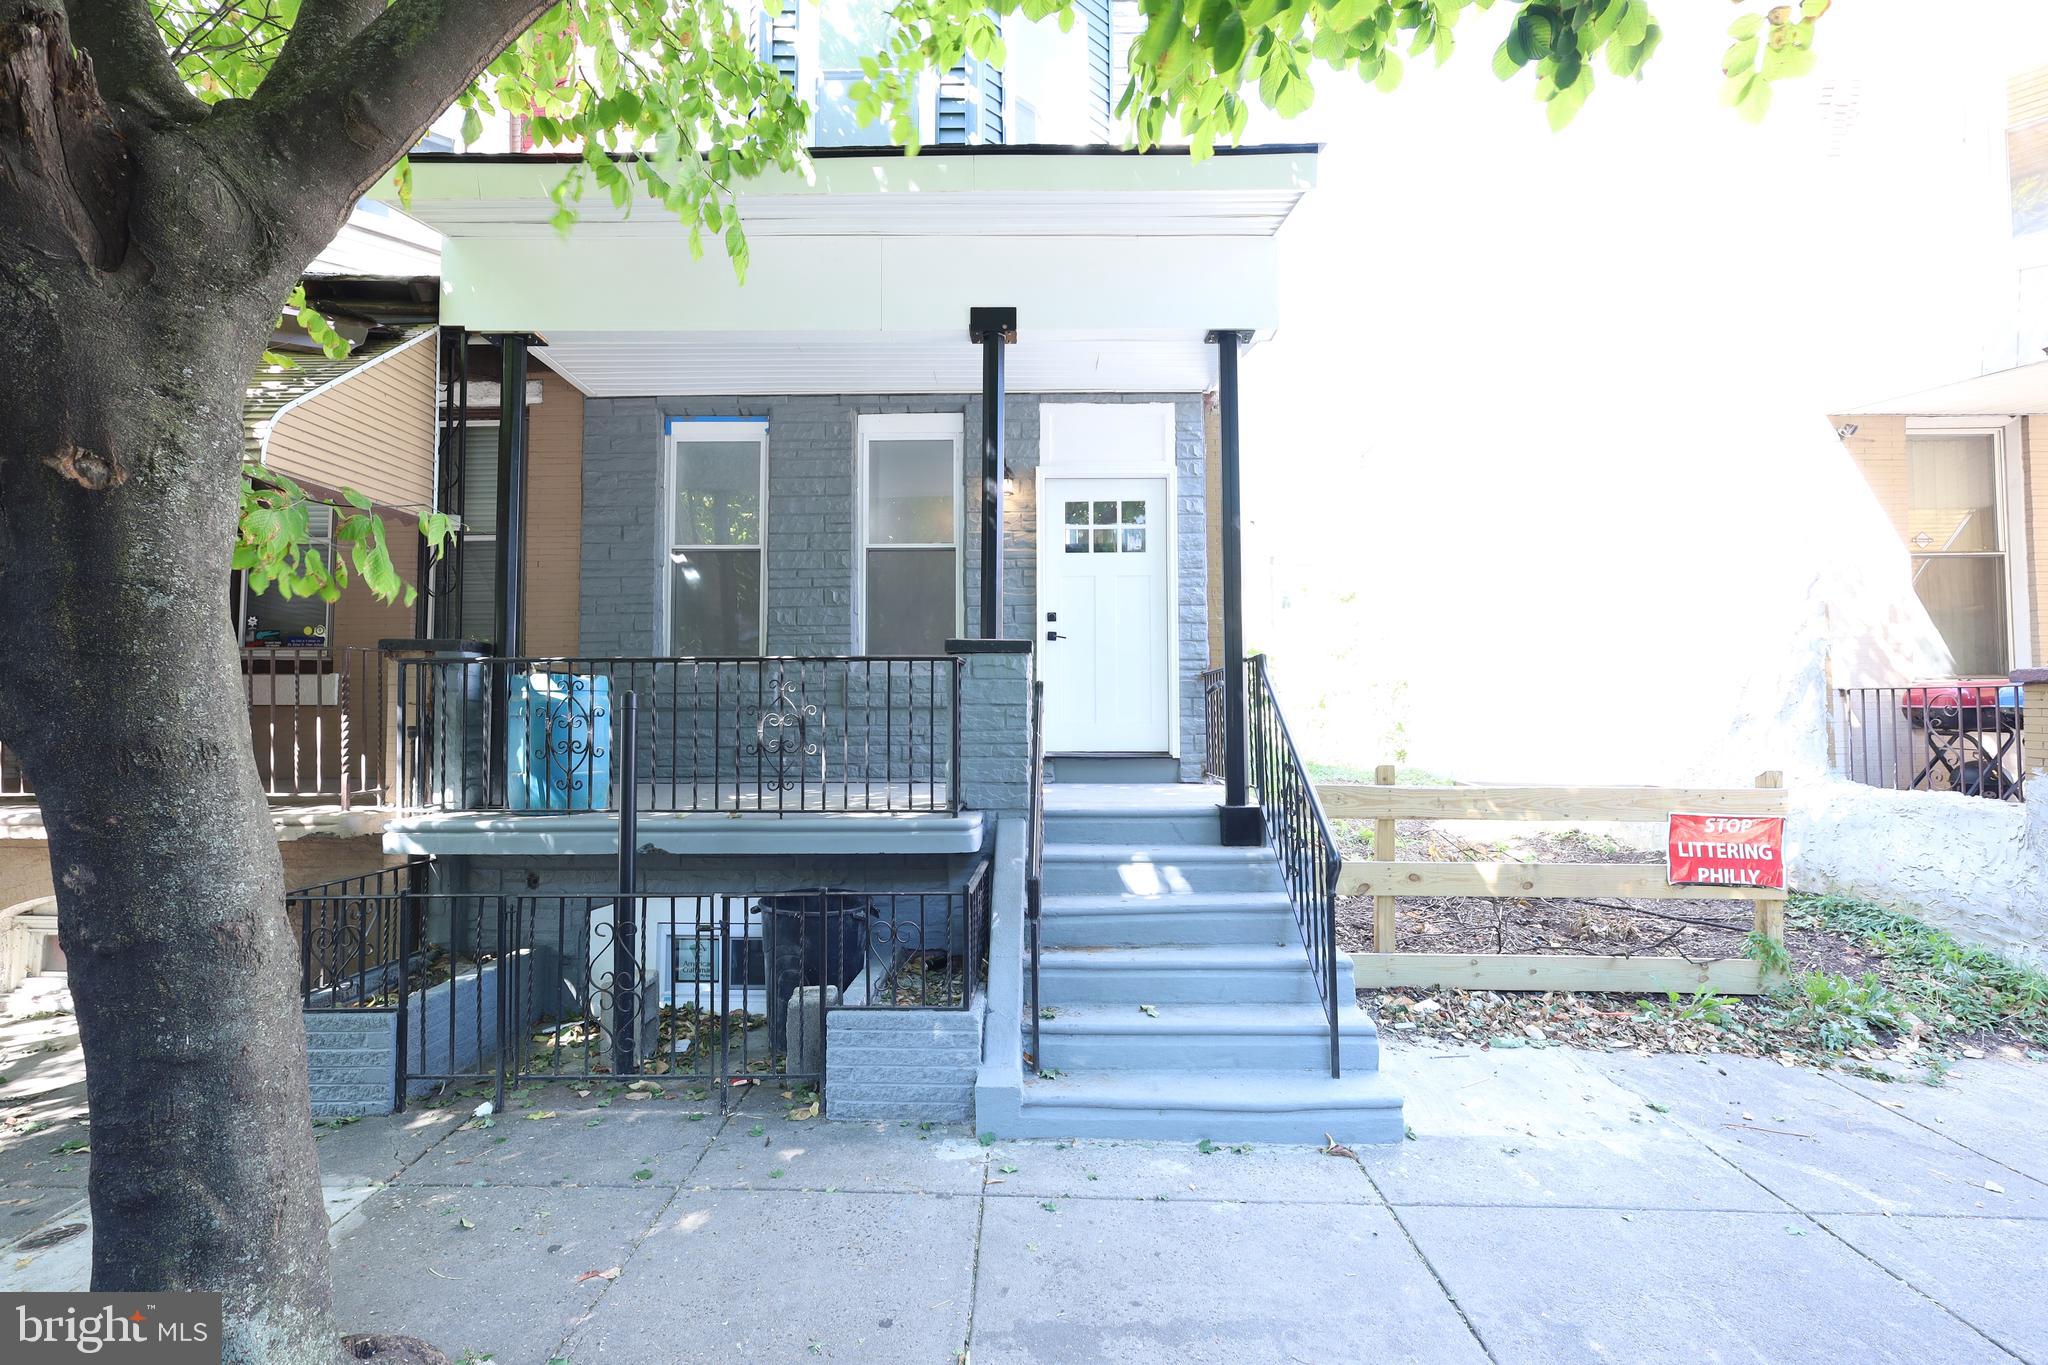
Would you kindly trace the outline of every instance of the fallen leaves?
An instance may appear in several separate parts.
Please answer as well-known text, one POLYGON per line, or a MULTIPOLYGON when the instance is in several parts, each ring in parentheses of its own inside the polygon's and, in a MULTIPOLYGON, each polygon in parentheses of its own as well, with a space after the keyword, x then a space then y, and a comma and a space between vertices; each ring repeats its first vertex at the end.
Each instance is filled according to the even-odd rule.
POLYGON ((576 1276, 574 1282, 579 1284, 593 1280, 610 1281, 616 1280, 622 1272, 622 1267, 614 1266, 606 1269, 599 1269, 587 1270, 576 1276))
POLYGON ((1324 1145, 1318 1149, 1323 1155, 1335 1157, 1355 1159, 1356 1155, 1355 1151, 1349 1147, 1340 1143, 1330 1134, 1326 1132, 1324 1145))

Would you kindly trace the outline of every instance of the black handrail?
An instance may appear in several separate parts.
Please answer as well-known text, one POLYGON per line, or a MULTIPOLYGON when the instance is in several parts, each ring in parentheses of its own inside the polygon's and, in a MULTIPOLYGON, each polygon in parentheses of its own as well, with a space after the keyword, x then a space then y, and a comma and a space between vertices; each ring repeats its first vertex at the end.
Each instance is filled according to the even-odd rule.
POLYGON ((1026 875, 1026 927, 1028 942, 1029 999, 1028 1003, 1030 1047, 1025 1062, 1034 1069, 1040 1067, 1040 928, 1042 905, 1044 826, 1043 770, 1044 758, 1042 682, 1034 681, 1032 687, 1028 841, 1026 875))
POLYGON ((1268 840, 1279 856, 1284 879, 1328 1019, 1331 1077, 1341 1076, 1338 986, 1336 919, 1336 891, 1342 860, 1327 818, 1273 693, 1264 654, 1246 659, 1250 776, 1264 817, 1268 840))

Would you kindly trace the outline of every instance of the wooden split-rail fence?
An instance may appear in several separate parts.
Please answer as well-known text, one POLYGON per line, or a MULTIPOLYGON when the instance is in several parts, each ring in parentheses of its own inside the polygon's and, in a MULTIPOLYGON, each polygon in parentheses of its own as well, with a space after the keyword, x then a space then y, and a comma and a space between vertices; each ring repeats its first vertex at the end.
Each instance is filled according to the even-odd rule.
POLYGON ((1752 788, 1489 786, 1397 786, 1393 766, 1381 766, 1373 783, 1321 783, 1316 789, 1329 819, 1374 821, 1373 859, 1345 861, 1337 894, 1373 897, 1372 951, 1351 954, 1359 988, 1410 987, 1475 989, 1756 994, 1767 984, 1761 964, 1753 957, 1698 959, 1674 955, 1476 954, 1404 952, 1397 943, 1396 908, 1399 898, 1453 896, 1522 900, 1602 898, 1749 901, 1756 933, 1783 944, 1786 891, 1768 888, 1669 884, 1662 864, 1398 861, 1394 856, 1397 820, 1664 822, 1672 812, 1764 817, 1786 815, 1788 802, 1781 772, 1764 772, 1752 788))

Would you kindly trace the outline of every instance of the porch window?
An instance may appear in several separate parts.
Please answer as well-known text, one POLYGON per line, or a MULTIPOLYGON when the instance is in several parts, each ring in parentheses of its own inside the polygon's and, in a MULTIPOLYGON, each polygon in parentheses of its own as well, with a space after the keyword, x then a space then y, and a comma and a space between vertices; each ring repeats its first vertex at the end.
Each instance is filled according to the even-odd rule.
POLYGON ((963 617, 959 549, 961 517, 963 423, 959 414, 864 415, 859 422, 859 547, 861 648, 870 655, 937 655, 947 639, 961 635, 963 617))
POLYGON ((1952 653, 1958 676, 2002 676, 2009 671, 2007 584, 2000 440, 1996 432, 1913 433, 1908 439, 1908 537, 1916 592, 1952 653))
MULTIPOLYGON (((243 586, 241 618, 243 644, 253 647, 325 649, 329 641, 332 613, 331 605, 317 596, 295 596, 287 600, 273 588, 256 593, 243 586)), ((332 510, 324 506, 308 507, 308 540, 326 562, 333 561, 332 510)))
POLYGON ((667 613, 669 653, 700 657, 756 656, 762 652, 763 626, 762 572, 763 514, 766 503, 767 423, 754 420, 699 419, 670 422, 671 492, 668 502, 667 613))

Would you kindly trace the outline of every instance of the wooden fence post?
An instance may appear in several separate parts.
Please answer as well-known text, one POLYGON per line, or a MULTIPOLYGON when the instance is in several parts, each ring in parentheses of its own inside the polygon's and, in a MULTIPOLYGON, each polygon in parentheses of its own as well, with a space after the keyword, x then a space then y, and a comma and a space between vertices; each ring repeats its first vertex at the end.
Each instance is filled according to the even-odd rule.
MULTIPOLYGON (((1760 900, 1753 902, 1755 931, 1781 944, 1784 939, 1786 901, 1780 900, 1760 900)), ((1784 787, 1783 772, 1771 769, 1760 774, 1756 780, 1756 786, 1761 789, 1779 789, 1784 787)))
MULTIPOLYGON (((1375 897, 1372 943, 1374 952, 1389 953, 1396 951, 1396 897, 1383 895, 1375 897)), ((1392 819, 1378 819, 1375 824, 1373 858, 1391 863, 1396 860, 1396 822, 1392 819)), ((1377 767, 1374 780, 1381 786, 1394 786, 1397 782, 1397 771, 1395 765, 1385 764, 1377 767)))

